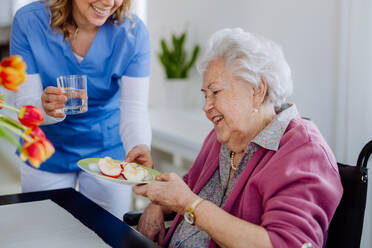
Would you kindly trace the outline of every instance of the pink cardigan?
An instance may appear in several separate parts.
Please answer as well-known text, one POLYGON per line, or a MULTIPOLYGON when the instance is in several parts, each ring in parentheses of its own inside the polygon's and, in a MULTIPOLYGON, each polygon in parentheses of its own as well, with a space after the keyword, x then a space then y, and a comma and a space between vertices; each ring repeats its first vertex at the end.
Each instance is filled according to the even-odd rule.
MULTIPOLYGON (((281 140, 278 151, 268 150, 260 147, 249 161, 245 169, 240 176, 225 204, 223 209, 230 214, 263 227, 268 231, 272 243, 275 248, 288 247, 300 248, 307 241, 315 247, 323 247, 330 222, 343 193, 335 158, 327 144, 314 124, 297 116, 290 123, 281 140)), ((193 165, 184 179, 194 193, 199 193, 211 177, 219 164, 220 143, 216 140, 216 134, 213 129, 205 140, 201 150, 193 165)), ((182 215, 177 215, 162 245, 167 246, 176 227, 182 219, 182 215)), ((216 243, 212 239, 208 247, 216 247, 216 243)))

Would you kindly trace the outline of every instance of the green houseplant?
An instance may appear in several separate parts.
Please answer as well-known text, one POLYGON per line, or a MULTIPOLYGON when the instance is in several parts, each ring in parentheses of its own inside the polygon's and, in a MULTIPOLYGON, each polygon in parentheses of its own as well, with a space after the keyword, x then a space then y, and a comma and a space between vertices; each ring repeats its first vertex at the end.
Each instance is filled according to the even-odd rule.
POLYGON ((188 52, 185 50, 184 46, 186 38, 186 32, 184 32, 178 36, 173 33, 171 40, 172 44, 168 45, 165 39, 161 39, 161 51, 158 55, 158 57, 165 70, 166 76, 169 79, 188 79, 188 74, 195 62, 199 53, 200 48, 199 45, 195 45, 192 51, 191 56, 188 56, 188 52))

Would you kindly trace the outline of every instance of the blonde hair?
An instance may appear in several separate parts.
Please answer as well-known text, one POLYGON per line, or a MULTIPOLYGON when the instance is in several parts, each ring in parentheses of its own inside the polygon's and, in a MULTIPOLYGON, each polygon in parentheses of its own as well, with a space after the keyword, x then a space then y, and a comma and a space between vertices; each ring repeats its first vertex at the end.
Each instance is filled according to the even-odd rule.
MULTIPOLYGON (((69 27, 77 28, 77 25, 74 20, 72 16, 72 0, 46 0, 47 4, 47 7, 49 7, 50 17, 50 25, 52 29, 64 35, 64 39, 71 37, 71 33, 69 27)), ((131 0, 123 0, 123 3, 118 8, 110 17, 108 20, 113 24, 120 24, 128 18, 133 22, 132 27, 135 25, 134 21, 129 12, 131 4, 131 0), (125 19, 123 17, 125 14, 125 19)))

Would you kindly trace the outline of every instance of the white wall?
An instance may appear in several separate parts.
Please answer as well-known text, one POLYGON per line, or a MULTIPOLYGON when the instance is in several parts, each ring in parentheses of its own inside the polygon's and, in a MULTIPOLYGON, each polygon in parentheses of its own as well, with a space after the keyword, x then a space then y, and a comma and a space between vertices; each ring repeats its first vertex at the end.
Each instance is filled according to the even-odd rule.
POLYGON ((9 26, 11 21, 11 10, 10 12, 11 6, 11 0, 1 0, 0 17, 0 26, 9 26))
MULTIPOLYGON (((277 42, 282 46, 292 70, 295 84, 295 90, 293 99, 296 103, 302 115, 309 117, 317 124, 331 146, 335 146, 335 135, 334 131, 335 119, 335 83, 337 69, 338 47, 337 43, 339 28, 339 11, 340 5, 338 0, 331 0, 325 1, 321 0, 309 1, 285 0, 278 1, 262 0, 205 0, 201 1, 195 0, 184 1, 159 0, 155 1, 148 1, 148 26, 150 31, 153 53, 151 92, 150 104, 154 105, 161 104, 164 98, 163 71, 158 62, 156 54, 160 50, 159 43, 160 38, 164 37, 168 38, 171 32, 179 33, 184 30, 188 30, 189 35, 187 45, 197 42, 203 45, 213 32, 225 27, 241 27, 246 30, 259 33, 277 42)), ((194 83, 200 85, 201 77, 194 71, 194 83)), ((201 95, 200 91, 195 91, 194 94, 201 95)))

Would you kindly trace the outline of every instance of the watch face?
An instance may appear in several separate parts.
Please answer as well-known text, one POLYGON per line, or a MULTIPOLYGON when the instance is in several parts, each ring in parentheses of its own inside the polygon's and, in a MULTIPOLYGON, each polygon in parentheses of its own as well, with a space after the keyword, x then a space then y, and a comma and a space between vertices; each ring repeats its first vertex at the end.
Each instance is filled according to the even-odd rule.
POLYGON ((184 218, 186 222, 192 225, 194 224, 194 218, 193 214, 189 212, 185 212, 184 214, 184 218))

